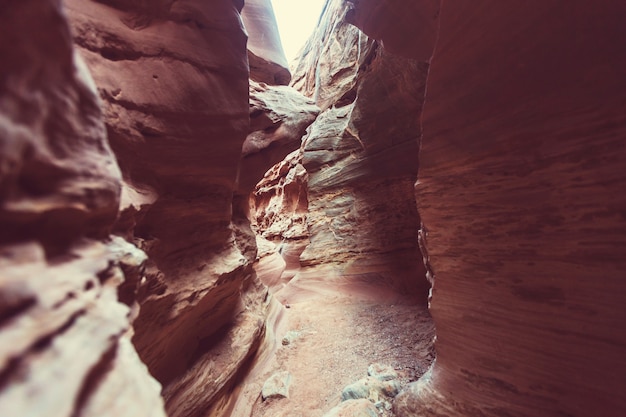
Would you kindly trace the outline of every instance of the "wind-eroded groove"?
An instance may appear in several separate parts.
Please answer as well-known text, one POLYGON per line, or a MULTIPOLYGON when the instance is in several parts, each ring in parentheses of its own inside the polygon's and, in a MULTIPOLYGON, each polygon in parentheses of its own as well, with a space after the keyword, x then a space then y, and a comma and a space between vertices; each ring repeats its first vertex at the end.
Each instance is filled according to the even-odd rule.
POLYGON ((50 346, 54 338, 61 335, 70 329, 77 320, 80 317, 86 314, 86 309, 80 309, 70 316, 66 322, 62 326, 50 333, 44 335, 36 341, 26 350, 19 356, 11 358, 8 362, 8 364, 4 369, 0 370, 0 391, 3 391, 14 380, 20 378, 21 374, 26 372, 23 368, 26 364, 30 356, 35 355, 50 346))
POLYGON ((97 389, 99 385, 108 372, 112 370, 112 364, 117 354, 118 344, 113 344, 108 350, 104 352, 100 359, 85 376, 82 386, 76 398, 72 417, 80 417, 82 409, 89 398, 97 389))
MULTIPOLYGON (((195 68, 201 72, 207 72, 230 77, 237 75, 237 71, 232 67, 225 67, 222 65, 204 65, 196 61, 194 61, 176 53, 160 48, 158 53, 149 53, 136 50, 129 48, 99 47, 81 38, 75 38, 76 45, 90 52, 98 54, 107 60, 115 62, 122 61, 139 61, 143 59, 159 59, 165 61, 175 61, 187 64, 195 68)), ((242 69, 240 76, 248 76, 247 70, 242 69)))

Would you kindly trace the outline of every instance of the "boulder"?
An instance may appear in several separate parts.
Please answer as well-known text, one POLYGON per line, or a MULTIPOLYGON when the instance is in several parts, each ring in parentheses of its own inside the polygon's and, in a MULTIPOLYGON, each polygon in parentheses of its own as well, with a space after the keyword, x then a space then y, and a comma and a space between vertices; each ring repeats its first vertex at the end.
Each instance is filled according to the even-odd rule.
POLYGON ((289 398, 289 390, 292 379, 291 374, 286 371, 282 371, 276 373, 271 376, 265 381, 263 385, 261 394, 263 400, 271 398, 289 398))

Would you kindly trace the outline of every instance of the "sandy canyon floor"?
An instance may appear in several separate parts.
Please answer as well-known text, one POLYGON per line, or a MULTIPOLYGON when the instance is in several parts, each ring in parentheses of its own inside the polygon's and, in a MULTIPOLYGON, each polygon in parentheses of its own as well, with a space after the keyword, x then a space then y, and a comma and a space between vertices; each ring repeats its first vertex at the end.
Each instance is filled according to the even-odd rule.
MULTIPOLYGON (((269 352, 264 360, 257 363, 240 394, 246 397, 253 417, 322 417, 330 410, 341 403, 341 393, 345 387, 367 376, 368 365, 376 363, 393 367, 398 373, 398 381, 403 385, 419 378, 428 368, 434 357, 433 341, 434 325, 426 307, 373 287, 362 286, 354 291, 348 286, 340 289, 317 287, 316 292, 287 287, 289 295, 282 291, 275 296, 283 305, 276 304, 277 312, 273 339, 273 352, 269 352), (276 372, 286 372, 290 373, 289 398, 262 398, 261 393, 263 383, 276 372)), ((379 405, 378 416, 393 416, 392 412, 379 405)))

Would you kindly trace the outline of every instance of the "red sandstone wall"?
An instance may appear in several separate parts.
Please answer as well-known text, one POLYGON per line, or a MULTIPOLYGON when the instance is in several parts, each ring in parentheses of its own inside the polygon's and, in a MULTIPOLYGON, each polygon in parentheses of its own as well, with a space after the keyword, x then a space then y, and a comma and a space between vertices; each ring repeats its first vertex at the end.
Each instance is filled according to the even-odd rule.
POLYGON ((437 360, 431 375, 398 400, 397 409, 399 416, 622 416, 626 414, 626 326, 626 251, 626 169, 626 98, 626 28, 626 5, 620 1, 578 1, 508 2, 486 1, 443 1, 440 32, 429 75, 423 123, 419 178, 416 188, 418 207, 427 231, 427 249, 435 280, 431 309, 437 328, 437 360))

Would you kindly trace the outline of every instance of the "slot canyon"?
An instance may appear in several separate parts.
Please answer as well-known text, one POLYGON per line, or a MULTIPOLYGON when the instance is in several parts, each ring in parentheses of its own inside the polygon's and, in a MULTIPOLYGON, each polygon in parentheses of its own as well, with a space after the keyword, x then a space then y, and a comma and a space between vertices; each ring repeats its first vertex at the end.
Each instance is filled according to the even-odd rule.
POLYGON ((316 28, 291 66, 283 51, 271 0, 2 0, 0 12, 0 417, 626 417, 626 4, 621 0, 544 0, 540 2, 489 0, 327 0, 316 28))

